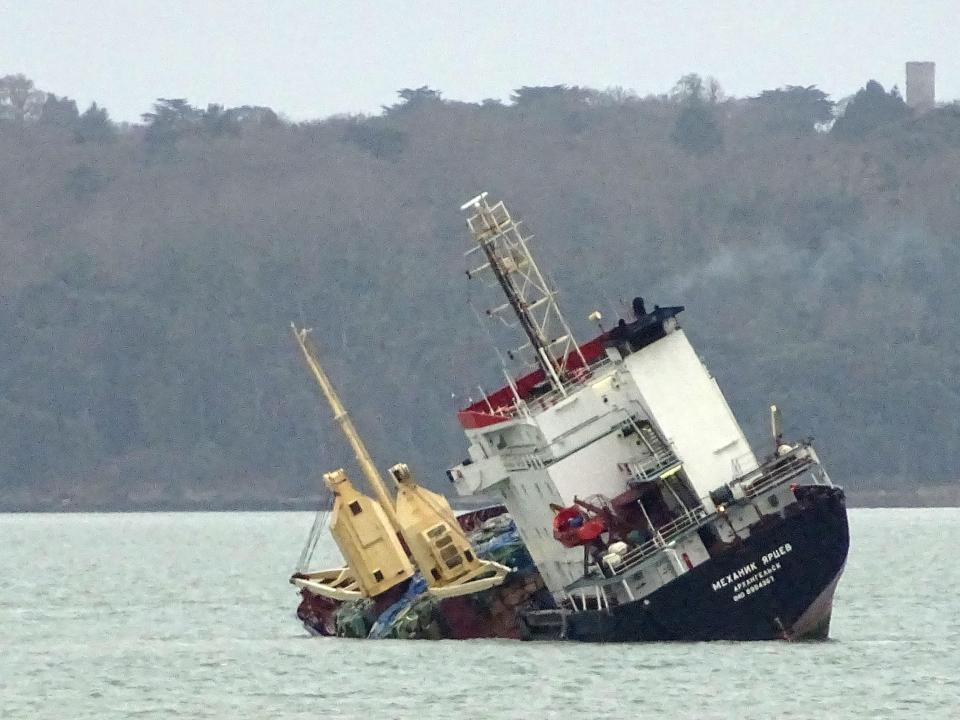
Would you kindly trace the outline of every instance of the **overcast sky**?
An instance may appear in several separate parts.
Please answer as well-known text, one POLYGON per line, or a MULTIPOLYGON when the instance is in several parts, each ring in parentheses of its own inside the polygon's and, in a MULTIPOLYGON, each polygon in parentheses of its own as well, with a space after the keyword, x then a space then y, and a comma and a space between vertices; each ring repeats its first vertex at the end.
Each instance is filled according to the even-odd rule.
POLYGON ((960 99, 960 0, 798 0, 601 2, 541 0, 507 2, 296 0, 0 0, 0 74, 23 72, 42 89, 76 98, 82 106, 97 100, 118 120, 137 120, 156 97, 185 97, 195 104, 264 104, 297 120, 348 112, 373 112, 395 100, 396 89, 429 85, 453 100, 508 99, 512 89, 525 85, 623 86, 644 94, 666 92, 680 76, 691 71, 716 77, 729 95, 743 96, 786 84, 817 85, 838 99, 853 92, 871 78, 903 89, 905 60, 931 60, 937 63, 937 100, 960 99))

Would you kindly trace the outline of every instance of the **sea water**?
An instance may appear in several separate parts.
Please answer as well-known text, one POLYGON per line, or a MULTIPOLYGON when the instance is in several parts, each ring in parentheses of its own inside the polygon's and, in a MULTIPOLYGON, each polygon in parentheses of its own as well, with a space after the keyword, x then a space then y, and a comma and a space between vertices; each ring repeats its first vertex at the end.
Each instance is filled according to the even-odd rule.
MULTIPOLYGON (((504 641, 357 641, 309 637, 294 617, 298 594, 287 582, 313 518, 308 513, 114 514, 0 515, 0 719, 216 718, 269 720, 287 718, 598 718, 960 718, 960 564, 957 557, 960 509, 851 510, 851 552, 836 598, 830 642, 696 643, 590 645, 504 641)), ((330 541, 318 552, 333 565, 338 554, 330 541)))

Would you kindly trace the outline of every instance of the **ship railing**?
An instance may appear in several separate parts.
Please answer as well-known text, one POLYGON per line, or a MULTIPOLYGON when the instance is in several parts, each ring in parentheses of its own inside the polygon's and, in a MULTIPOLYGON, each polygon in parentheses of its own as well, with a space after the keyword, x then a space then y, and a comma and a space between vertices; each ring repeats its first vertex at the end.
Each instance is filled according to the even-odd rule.
POLYGON ((628 475, 628 482, 645 482, 660 476, 665 471, 680 464, 679 460, 671 450, 657 452, 651 457, 642 461, 624 463, 625 470, 628 475))
POLYGON ((815 463, 808 453, 804 452, 806 448, 801 445, 785 455, 781 456, 734 480, 731 484, 738 484, 743 488, 745 497, 752 498, 760 495, 781 484, 802 474, 815 463))
POLYGON ((520 471, 544 468, 546 464, 542 457, 535 453, 525 453, 523 454, 509 454, 500 456, 503 461, 504 467, 509 471, 520 471))
POLYGON ((488 414, 510 419, 521 417, 530 412, 535 412, 548 409, 569 396, 570 391, 593 377, 599 372, 614 364, 613 360, 605 355, 585 367, 581 367, 571 370, 563 382, 563 390, 555 389, 538 396, 524 399, 509 405, 489 409, 488 414))
POLYGON ((620 562, 610 566, 614 574, 619 575, 632 568, 659 552, 680 536, 699 526, 709 516, 706 510, 702 505, 684 512, 672 521, 658 528, 650 540, 630 550, 622 555, 620 562))
POLYGON ((598 578, 585 579, 565 589, 565 595, 566 599, 575 611, 600 610, 610 610, 610 602, 605 585, 610 583, 603 582, 598 578))
POLYGON ((605 355, 592 364, 572 370, 563 383, 562 389, 555 389, 534 398, 530 398, 525 401, 527 408, 533 411, 545 410, 557 404, 569 396, 569 392, 614 364, 613 360, 605 355))
POLYGON ((496 408, 490 407, 485 411, 485 414, 500 417, 504 420, 512 420, 523 416, 525 404, 521 400, 521 405, 514 404, 497 406, 496 408))

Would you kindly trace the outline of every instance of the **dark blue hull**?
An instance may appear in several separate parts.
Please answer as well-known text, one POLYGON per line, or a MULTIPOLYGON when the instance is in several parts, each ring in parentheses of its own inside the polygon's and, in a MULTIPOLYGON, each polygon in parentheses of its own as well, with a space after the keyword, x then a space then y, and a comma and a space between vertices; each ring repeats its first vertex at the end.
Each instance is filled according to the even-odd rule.
POLYGON ((828 635, 833 593, 847 557, 849 538, 844 496, 841 488, 809 485, 797 489, 798 502, 788 515, 763 529, 754 529, 749 538, 675 579, 646 598, 600 611, 580 611, 567 615, 561 633, 566 639, 595 642, 822 639, 828 635))

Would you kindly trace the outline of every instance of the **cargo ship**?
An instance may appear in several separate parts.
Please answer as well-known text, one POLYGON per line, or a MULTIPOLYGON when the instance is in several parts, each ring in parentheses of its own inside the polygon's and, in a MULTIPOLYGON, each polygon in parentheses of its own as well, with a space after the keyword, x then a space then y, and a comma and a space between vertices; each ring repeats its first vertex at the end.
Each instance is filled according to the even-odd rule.
MULTIPOLYGON (((804 639, 828 637, 834 593, 847 557, 849 538, 843 489, 832 483, 810 440, 786 440, 777 407, 771 406, 770 452, 761 458, 753 451, 716 382, 693 349, 679 321, 684 306, 647 307, 642 297, 634 298, 630 314, 604 330, 600 312, 589 315, 601 332, 586 343, 577 343, 560 309, 556 292, 540 270, 529 248, 530 237, 501 202, 491 204, 485 192, 463 205, 473 245, 466 255, 477 259, 468 277, 486 276, 502 295, 486 314, 516 328, 523 344, 504 353, 512 363, 527 366, 511 373, 502 354, 506 384, 457 413, 469 445, 467 459, 446 472, 458 495, 494 498, 483 523, 508 528, 517 568, 484 557, 465 529, 476 519, 446 520, 462 529, 461 551, 487 564, 486 585, 463 584, 448 601, 436 587, 428 621, 434 637, 510 637, 591 642, 804 639), (510 580, 523 564, 520 590, 510 580)), ((356 607, 320 593, 304 567, 292 579, 304 595, 299 614, 307 626, 343 635, 334 619, 356 607), (326 613, 310 613, 317 597, 324 597, 326 613)), ((366 598, 367 618, 355 636, 383 636, 383 624, 430 592, 408 580, 382 599, 366 598)))

